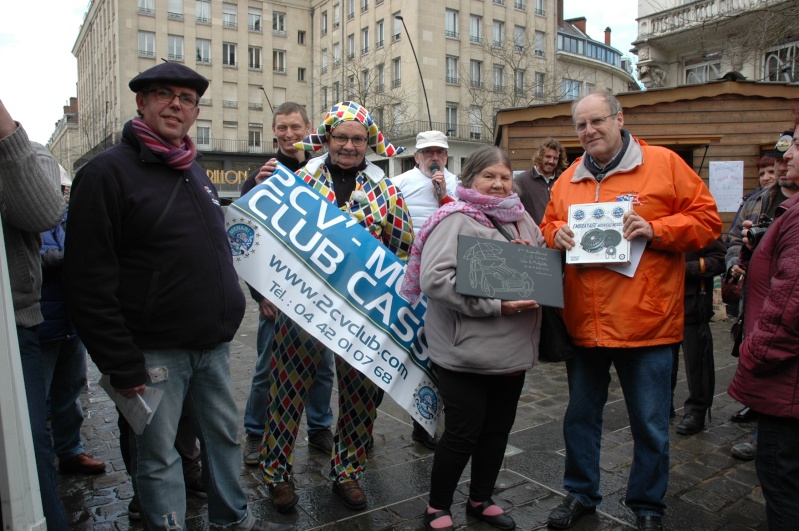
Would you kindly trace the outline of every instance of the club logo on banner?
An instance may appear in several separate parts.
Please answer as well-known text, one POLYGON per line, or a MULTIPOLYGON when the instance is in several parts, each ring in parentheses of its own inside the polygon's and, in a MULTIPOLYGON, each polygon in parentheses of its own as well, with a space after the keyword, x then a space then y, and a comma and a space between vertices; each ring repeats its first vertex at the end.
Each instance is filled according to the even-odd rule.
POLYGON ((360 225, 279 163, 272 176, 228 207, 226 217, 227 232, 236 269, 239 275, 306 331, 347 361, 384 390, 430 433, 434 434, 442 406, 428 357, 423 323, 426 304, 424 297, 412 305, 398 294, 406 265, 360 225))

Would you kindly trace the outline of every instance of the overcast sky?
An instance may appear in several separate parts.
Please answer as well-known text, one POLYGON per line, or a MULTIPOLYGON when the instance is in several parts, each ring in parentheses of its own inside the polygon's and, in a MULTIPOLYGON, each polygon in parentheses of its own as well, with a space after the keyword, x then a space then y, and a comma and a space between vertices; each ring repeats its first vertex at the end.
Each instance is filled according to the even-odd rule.
MULTIPOLYGON (((76 96, 77 70, 76 60, 71 52, 90 0, 20 0, 3 0, 2 16, 0 20, 0 64, 3 70, 0 80, 0 98, 14 118, 23 124, 31 139, 46 144, 54 130, 55 123, 63 116, 63 106, 67 104, 70 96, 76 96)), ((627 56, 637 33, 636 20, 637 0, 616 0, 610 9, 607 3, 594 0, 564 0, 564 18, 583 16, 587 18, 587 32, 592 39, 604 41, 604 27, 612 27, 611 45, 627 56)))

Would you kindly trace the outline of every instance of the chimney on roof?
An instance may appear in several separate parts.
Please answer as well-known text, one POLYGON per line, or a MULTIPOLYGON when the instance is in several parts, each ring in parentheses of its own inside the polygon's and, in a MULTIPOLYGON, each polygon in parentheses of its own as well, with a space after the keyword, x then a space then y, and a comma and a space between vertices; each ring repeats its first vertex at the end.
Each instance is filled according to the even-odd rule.
POLYGON ((577 28, 585 35, 587 34, 586 31, 586 18, 584 17, 577 17, 579 18, 569 19, 570 24, 571 23, 577 28))
POLYGON ((557 27, 556 29, 563 27, 563 20, 564 22, 563 13, 563 0, 557 0, 557 19, 556 21, 557 27))
POLYGON ((606 27, 604 31, 604 41, 605 45, 610 46, 611 44, 611 29, 610 27, 606 27))

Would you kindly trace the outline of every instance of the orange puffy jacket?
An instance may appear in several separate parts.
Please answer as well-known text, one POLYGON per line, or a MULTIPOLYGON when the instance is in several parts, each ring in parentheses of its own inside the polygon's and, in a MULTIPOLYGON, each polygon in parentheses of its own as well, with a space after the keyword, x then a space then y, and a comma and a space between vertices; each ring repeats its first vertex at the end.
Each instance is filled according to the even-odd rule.
POLYGON ((565 266, 563 319, 575 344, 585 347, 642 347, 675 343, 682 340, 684 317, 684 252, 704 248, 719 237, 722 225, 714 199, 702 180, 677 154, 665 148, 649 145, 633 137, 619 165, 598 183, 585 167, 580 158, 564 172, 553 187, 541 228, 549 247, 554 247, 554 235, 561 226, 567 223, 569 204, 631 200, 634 210, 651 224, 654 232, 654 239, 646 248, 634 276, 630 278, 603 267, 587 267, 565 266))

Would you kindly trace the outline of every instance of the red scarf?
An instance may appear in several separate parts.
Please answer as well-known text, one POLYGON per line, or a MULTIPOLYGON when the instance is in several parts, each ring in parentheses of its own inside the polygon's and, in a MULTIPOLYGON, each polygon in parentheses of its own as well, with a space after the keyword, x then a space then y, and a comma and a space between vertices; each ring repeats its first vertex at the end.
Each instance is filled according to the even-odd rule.
POLYGON ((132 119, 132 126, 135 132, 140 139, 147 147, 164 161, 164 163, 173 168, 180 170, 185 170, 190 167, 197 155, 196 148, 190 137, 186 135, 181 142, 180 147, 168 142, 151 128, 139 117, 132 119))

